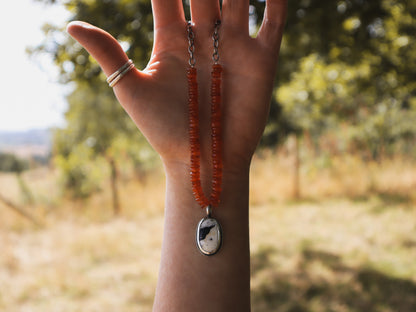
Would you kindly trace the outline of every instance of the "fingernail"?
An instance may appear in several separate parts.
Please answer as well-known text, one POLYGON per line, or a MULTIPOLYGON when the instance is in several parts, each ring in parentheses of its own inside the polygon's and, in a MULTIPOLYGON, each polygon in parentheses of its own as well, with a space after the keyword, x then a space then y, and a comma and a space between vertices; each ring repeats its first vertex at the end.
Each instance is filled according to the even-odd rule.
POLYGON ((67 31, 69 27, 74 26, 78 26, 82 27, 86 29, 95 29, 96 27, 88 23, 80 21, 74 21, 70 22, 67 26, 67 31))

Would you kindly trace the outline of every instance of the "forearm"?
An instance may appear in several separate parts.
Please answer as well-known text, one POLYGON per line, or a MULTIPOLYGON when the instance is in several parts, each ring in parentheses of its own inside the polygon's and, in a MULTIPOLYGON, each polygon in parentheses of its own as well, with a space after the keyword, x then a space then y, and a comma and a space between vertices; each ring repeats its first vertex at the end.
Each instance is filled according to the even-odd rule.
POLYGON ((224 172, 220 207, 213 208, 212 215, 222 225, 223 239, 222 246, 218 253, 212 256, 201 255, 196 245, 195 233, 198 222, 205 216, 205 210, 200 208, 193 197, 189 175, 189 169, 185 166, 165 165, 167 186, 166 193, 165 222, 162 249, 162 256, 154 306, 153 311, 218 311, 250 311, 250 270, 249 237, 248 204, 249 178, 249 168, 233 173, 224 172))

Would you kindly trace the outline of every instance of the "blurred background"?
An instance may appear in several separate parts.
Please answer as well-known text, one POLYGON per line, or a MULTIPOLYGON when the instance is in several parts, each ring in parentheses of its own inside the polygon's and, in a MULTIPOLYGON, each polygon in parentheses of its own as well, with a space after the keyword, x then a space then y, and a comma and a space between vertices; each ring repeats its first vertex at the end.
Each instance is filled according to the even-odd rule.
MULTIPOLYGON (((268 125, 253 162, 250 196, 253 311, 388 311, 416 312, 416 40, 416 0, 289 0, 289 12, 268 125)), ((70 20, 84 20, 107 30, 117 38, 138 68, 144 68, 150 55, 153 38, 150 0, 19 0, 3 3, 0 32, 3 44, 1 53, 0 158, 0 311, 150 311, 156 282, 162 233, 164 197, 164 179, 160 161, 117 102, 97 63, 64 32, 70 20)), ((255 36, 263 15, 264 1, 252 0, 250 7, 250 33, 255 36)))

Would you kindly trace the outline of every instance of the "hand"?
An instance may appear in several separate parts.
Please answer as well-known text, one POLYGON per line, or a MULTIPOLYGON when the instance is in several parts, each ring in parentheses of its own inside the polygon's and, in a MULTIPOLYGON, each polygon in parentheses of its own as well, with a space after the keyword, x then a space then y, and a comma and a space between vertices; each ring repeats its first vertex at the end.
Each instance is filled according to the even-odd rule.
MULTIPOLYGON (((250 38, 248 30, 248 16, 249 0, 224 0, 221 13, 218 0, 191 0, 191 14, 194 25, 196 66, 198 74, 202 155, 210 155, 210 74, 212 65, 213 43, 211 38, 216 20, 221 19, 219 47, 220 63, 224 69, 222 81, 223 138, 224 142, 223 159, 225 172, 247 168, 266 124, 286 12, 286 0, 267 0, 263 23, 256 38, 250 38)), ((155 34, 152 56, 146 68, 142 71, 134 69, 121 79, 114 88, 118 100, 160 156, 166 165, 177 163, 189 166, 187 85, 186 72, 189 57, 186 24, 181 0, 152 0, 155 34)), ((129 59, 116 40, 107 32, 83 22, 73 22, 68 25, 68 33, 81 43, 99 63, 107 77, 123 65, 129 59)))

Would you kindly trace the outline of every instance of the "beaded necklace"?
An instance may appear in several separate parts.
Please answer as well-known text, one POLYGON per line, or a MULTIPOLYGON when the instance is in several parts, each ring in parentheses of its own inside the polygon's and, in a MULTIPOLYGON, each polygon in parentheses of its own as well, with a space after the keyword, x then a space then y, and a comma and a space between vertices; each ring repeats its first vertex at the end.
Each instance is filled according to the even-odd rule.
POLYGON ((205 255, 212 255, 218 252, 222 244, 222 230, 219 222, 211 216, 213 207, 218 207, 220 201, 222 178, 222 151, 221 128, 221 79, 222 67, 219 63, 219 55, 218 51, 219 43, 219 28, 221 23, 218 19, 215 24, 214 32, 212 37, 214 49, 213 58, 214 63, 212 67, 211 78, 211 134, 212 182, 210 198, 206 197, 202 189, 200 170, 201 144, 200 139, 199 111, 198 94, 197 71, 195 67, 196 62, 194 54, 195 50, 194 42, 195 36, 192 27, 192 23, 188 21, 187 28, 189 45, 188 50, 190 56, 189 61, 189 66, 187 70, 188 88, 189 126, 190 154, 190 174, 192 189, 195 199, 201 207, 206 209, 207 216, 200 220, 196 232, 196 238, 197 246, 200 252, 205 255))

